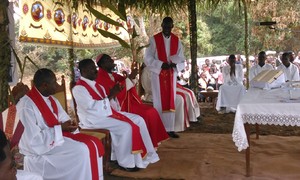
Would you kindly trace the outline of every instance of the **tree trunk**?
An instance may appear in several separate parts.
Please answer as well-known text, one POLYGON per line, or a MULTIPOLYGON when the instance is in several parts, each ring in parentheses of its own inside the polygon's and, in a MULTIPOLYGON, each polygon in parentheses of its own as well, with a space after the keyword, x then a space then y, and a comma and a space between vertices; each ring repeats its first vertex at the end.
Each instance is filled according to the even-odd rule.
MULTIPOLYGON (((137 61, 138 65, 137 63, 138 73, 139 75, 137 87, 137 91, 140 96, 144 95, 144 90, 142 86, 141 79, 142 70, 141 69, 143 60, 142 55, 143 53, 144 55, 145 48, 142 50, 141 50, 137 56, 138 60, 137 61)), ((148 43, 149 39, 148 35, 147 34, 144 19, 143 15, 139 14, 138 18, 139 26, 139 33, 142 39, 141 38, 142 43, 140 43, 140 45, 143 44, 143 45, 148 43)))
POLYGON ((146 31, 146 29, 144 21, 144 18, 141 14, 138 18, 140 31, 140 35, 143 37, 147 38, 146 40, 148 41, 148 37, 146 31))
POLYGON ((1 112, 7 108, 8 106, 8 89, 9 87, 8 82, 10 65, 11 53, 9 37, 8 25, 9 23, 7 11, 9 3, 8 0, 2 0, 0 4, 0 42, 1 46, 0 51, 0 68, 1 66, 0 75, 0 80, 1 78, 0 85, 0 110, 1 112))
POLYGON ((198 90, 197 68, 197 24, 196 5, 196 0, 190 0, 188 5, 189 15, 190 40, 190 44, 191 62, 191 75, 190 80, 191 88, 194 92, 196 95, 198 90))
POLYGON ((245 38, 244 43, 245 49, 246 65, 246 86, 247 90, 249 87, 249 34, 248 17, 248 5, 247 0, 243 0, 244 9, 244 13, 245 29, 245 38))
POLYGON ((74 49, 73 47, 69 49, 68 50, 68 60, 70 75, 70 82, 75 83, 75 79, 74 64, 76 63, 75 60, 74 53, 74 49))

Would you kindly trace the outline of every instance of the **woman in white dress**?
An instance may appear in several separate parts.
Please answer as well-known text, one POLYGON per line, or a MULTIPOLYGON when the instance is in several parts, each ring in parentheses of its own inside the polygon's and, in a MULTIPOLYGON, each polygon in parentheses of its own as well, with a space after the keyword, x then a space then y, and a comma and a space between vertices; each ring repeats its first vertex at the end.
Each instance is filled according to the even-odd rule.
POLYGON ((216 107, 217 111, 222 114, 223 113, 235 112, 238 104, 241 98, 245 93, 245 88, 243 84, 243 80, 244 76, 243 71, 243 66, 240 64, 236 64, 236 58, 234 54, 230 55, 228 61, 229 65, 223 67, 222 71, 224 82, 222 86, 221 85, 219 91, 218 95, 218 99, 216 107))

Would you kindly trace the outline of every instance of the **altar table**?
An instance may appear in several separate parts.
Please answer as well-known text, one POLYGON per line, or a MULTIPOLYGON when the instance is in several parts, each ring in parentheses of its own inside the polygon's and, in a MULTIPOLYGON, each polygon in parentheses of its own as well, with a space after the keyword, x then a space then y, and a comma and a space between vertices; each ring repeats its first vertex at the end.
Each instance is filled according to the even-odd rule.
POLYGON ((250 142, 249 138, 250 134, 250 125, 253 124, 289 126, 300 126, 300 98, 295 98, 291 99, 291 92, 294 94, 300 94, 300 89, 295 89, 282 88, 267 90, 260 89, 254 88, 250 88, 247 92, 242 99, 238 105, 236 113, 232 136, 238 151, 246 150, 246 176, 250 176, 250 142))

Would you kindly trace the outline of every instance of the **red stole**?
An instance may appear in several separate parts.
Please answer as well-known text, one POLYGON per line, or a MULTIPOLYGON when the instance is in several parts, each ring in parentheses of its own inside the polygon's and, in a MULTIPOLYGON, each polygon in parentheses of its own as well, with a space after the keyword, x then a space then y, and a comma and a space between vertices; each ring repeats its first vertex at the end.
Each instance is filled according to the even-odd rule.
MULTIPOLYGON (((161 71, 159 75, 160 83, 161 102, 162 106, 162 110, 163 112, 170 111, 175 111, 175 106, 173 76, 174 76, 173 72, 173 68, 169 68, 171 69, 161 69, 161 71)), ((168 63, 167 54, 166 55, 166 50, 162 33, 157 33, 159 34, 154 35, 158 57, 159 60, 165 63, 168 63)), ((170 56, 174 55, 177 53, 178 49, 178 37, 171 33, 170 46, 170 56)))
MULTIPOLYGON (((143 159, 146 156, 147 152, 147 151, 141 136, 139 127, 130 120, 130 119, 111 108, 112 110, 112 114, 110 117, 117 119, 121 121, 126 122, 130 124, 132 128, 132 152, 135 153, 141 153, 143 159)), ((94 91, 85 81, 81 80, 79 80, 76 85, 80 85, 85 87, 94 100, 100 100, 102 99, 97 92, 94 91)), ((95 86, 97 90, 101 95, 103 97, 105 97, 104 93, 101 88, 97 83, 95 86)))
POLYGON ((10 105, 6 111, 7 111, 7 113, 6 117, 3 117, 3 115, 1 112, 0 119, 0 129, 2 129, 5 133, 6 137, 10 140, 10 148, 13 149, 18 143, 23 133, 24 129, 24 127, 22 123, 18 118, 16 121, 16 114, 17 112, 16 105, 12 104, 13 105, 10 105), (16 129, 14 130, 15 123, 17 123, 16 129), (4 121, 5 123, 5 130, 4 127, 4 121), (2 119, 5 118, 7 119, 2 119))
MULTIPOLYGON (((98 180, 99 178, 98 165, 98 159, 97 161, 98 156, 103 156, 104 152, 104 150, 103 146, 101 142, 98 138, 91 136, 79 133, 77 134, 73 134, 69 132, 63 132, 63 135, 72 139, 78 141, 85 143, 89 149, 90 155, 90 161, 91 165, 92 177, 93 180, 98 180), (95 144, 97 146, 96 150, 95 144), (98 153, 97 155, 97 150, 98 148, 98 153)), ((27 94, 28 97, 32 99, 32 100, 38 108, 42 115, 46 123, 49 127, 53 127, 60 124, 58 120, 54 115, 54 112, 58 118, 58 109, 57 105, 51 96, 49 96, 50 101, 53 109, 53 113, 46 103, 36 88, 37 87, 33 87, 27 94)))
POLYGON ((138 95, 138 94, 135 87, 134 89, 134 87, 127 91, 126 88, 126 78, 116 73, 112 73, 114 80, 111 79, 108 72, 104 70, 101 68, 99 68, 98 72, 98 76, 96 80, 97 83, 103 86, 106 92, 106 94, 108 94, 110 89, 118 83, 124 86, 124 88, 117 96, 117 98, 120 104, 121 108, 122 111, 131 112, 133 107, 132 104, 142 104, 142 101, 138 95), (137 103, 132 103, 133 101, 137 103))

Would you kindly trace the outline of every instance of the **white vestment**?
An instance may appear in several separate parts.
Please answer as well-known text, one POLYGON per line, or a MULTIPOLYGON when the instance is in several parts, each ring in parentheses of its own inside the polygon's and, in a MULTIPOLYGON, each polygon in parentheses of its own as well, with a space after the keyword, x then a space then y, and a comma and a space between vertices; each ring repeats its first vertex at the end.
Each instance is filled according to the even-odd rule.
POLYGON ((181 132, 185 130, 185 119, 186 115, 184 109, 184 102, 185 104, 183 97, 180 95, 176 94, 175 103, 175 109, 176 107, 175 116, 175 122, 174 131, 177 132, 181 132))
POLYGON ((17 170, 17 175, 16 173, 17 180, 43 180, 43 177, 42 176, 35 173, 22 170, 17 170))
MULTIPOLYGON (((19 143, 20 153, 25 155, 24 160, 24 170, 40 174, 46 180, 50 179, 61 180, 88 179, 92 179, 89 151, 88 147, 83 142, 75 141, 62 135, 62 129, 61 125, 57 125, 52 128, 47 125, 40 111, 33 101, 28 96, 24 96, 17 105, 17 112, 24 127, 24 131, 19 143)), ((58 107, 58 116, 57 118, 59 122, 64 122, 71 119, 63 109, 58 100, 53 97, 58 107)), ((97 159, 98 161, 98 165, 99 179, 103 179, 102 157, 97 159)), ((42 96, 52 112, 53 110, 49 98, 42 96)))
POLYGON ((297 66, 291 63, 290 62, 290 66, 288 68, 284 65, 282 64, 277 67, 278 70, 282 70, 284 72, 285 80, 286 81, 298 81, 300 80, 299 75, 299 70, 297 66))
POLYGON ((219 90, 216 108, 218 111, 221 110, 221 107, 226 107, 226 112, 235 111, 240 100, 244 94, 245 94, 246 90, 243 84, 243 77, 244 77, 242 65, 238 64, 235 64, 235 76, 231 76, 230 73, 230 65, 223 67, 222 72, 224 80, 224 81, 223 85, 221 85, 219 90))
POLYGON ((250 81, 262 71, 265 70, 270 70, 274 69, 272 65, 270 64, 263 64, 265 65, 261 67, 261 66, 257 64, 253 66, 252 66, 249 71, 249 81, 250 81))
POLYGON ((183 89, 179 88, 177 88, 177 92, 179 92, 184 93, 185 97, 185 101, 188 111, 188 115, 190 123, 191 122, 197 122, 197 117, 201 116, 200 115, 200 110, 199 105, 195 96, 194 92, 191 90, 187 88, 183 87, 183 89))
MULTIPOLYGON (((119 165, 123 167, 131 168, 136 167, 142 168, 146 168, 149 163, 154 163, 160 160, 152 144, 149 133, 143 118, 138 115, 130 113, 119 111, 117 112, 126 116, 135 124, 140 127, 140 133, 148 153, 146 158, 142 159, 141 153, 135 154, 132 153, 132 132, 130 124, 116 119, 108 116, 112 115, 111 106, 108 97, 102 97, 102 100, 94 100, 88 91, 84 86, 78 85, 73 88, 73 94, 77 104, 77 113, 79 117, 80 123, 80 127, 87 129, 95 129, 99 128, 104 129, 109 129, 112 140, 112 149, 111 160, 117 160, 119 165)), ((96 82, 87 79, 81 76, 81 80, 85 81, 101 98, 101 95, 96 88, 95 85, 96 82)), ((100 85, 99 85, 102 89, 105 95, 105 89, 100 85)))
MULTIPOLYGON (((180 132, 185 130, 184 121, 184 117, 186 116, 184 110, 184 99, 180 95, 176 94, 175 101, 175 118, 174 131, 176 132, 180 132)), ((151 76, 151 72, 148 67, 145 67, 143 70, 141 77, 141 82, 143 87, 145 91, 144 97, 143 98, 144 100, 149 102, 153 102, 152 95, 151 76)))
MULTIPOLYGON (((157 110, 160 115, 164 125, 166 129, 166 131, 174 131, 175 123, 175 112, 162 112, 161 96, 160 87, 159 75, 161 71, 161 67, 163 63, 163 61, 159 60, 158 57, 155 40, 154 41, 154 37, 150 37, 150 44, 145 53, 144 62, 149 69, 152 73, 151 79, 152 89, 153 101, 153 105, 157 110)), ((176 64, 177 64, 176 68, 173 68, 174 71, 173 76, 173 87, 174 99, 174 105, 175 103, 176 86, 177 78, 177 73, 183 70, 185 66, 185 58, 183 52, 183 48, 181 43, 179 39, 178 44, 178 50, 176 55, 170 56, 170 41, 171 37, 167 38, 163 37, 166 51, 166 54, 168 62, 172 62, 176 64)))

